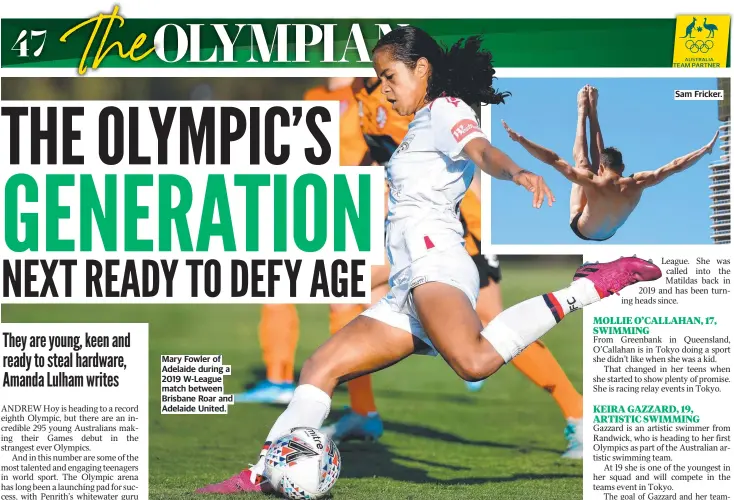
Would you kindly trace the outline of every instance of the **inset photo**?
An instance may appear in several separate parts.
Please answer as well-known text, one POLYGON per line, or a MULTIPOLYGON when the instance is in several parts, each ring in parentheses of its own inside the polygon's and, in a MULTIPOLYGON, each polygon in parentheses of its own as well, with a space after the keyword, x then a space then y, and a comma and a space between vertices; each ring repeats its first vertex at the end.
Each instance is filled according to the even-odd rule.
POLYGON ((533 208, 512 183, 491 182, 491 244, 697 244, 730 243, 730 79, 704 78, 501 78, 497 88, 512 93, 505 105, 493 106, 491 113, 491 142, 523 167, 544 177, 556 200, 552 207, 533 208))

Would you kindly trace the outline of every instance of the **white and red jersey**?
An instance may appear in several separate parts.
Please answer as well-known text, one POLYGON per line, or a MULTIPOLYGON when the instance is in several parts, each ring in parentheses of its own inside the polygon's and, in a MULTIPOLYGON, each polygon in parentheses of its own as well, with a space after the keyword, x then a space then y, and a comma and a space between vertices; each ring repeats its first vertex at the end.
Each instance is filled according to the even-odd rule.
POLYGON ((463 152, 464 146, 474 138, 486 138, 478 123, 475 113, 464 101, 450 97, 440 97, 416 113, 402 142, 395 151, 387 164, 386 173, 390 189, 387 224, 388 252, 395 271, 406 267, 433 248, 446 247, 463 242, 463 230, 458 213, 459 206, 472 180, 476 166, 463 152))

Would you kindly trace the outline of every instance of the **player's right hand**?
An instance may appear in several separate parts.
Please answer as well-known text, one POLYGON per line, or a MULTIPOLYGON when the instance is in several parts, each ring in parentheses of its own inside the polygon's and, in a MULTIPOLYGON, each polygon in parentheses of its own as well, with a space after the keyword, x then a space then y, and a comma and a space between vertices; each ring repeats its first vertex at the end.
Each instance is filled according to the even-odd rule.
POLYGON ((524 170, 522 170, 514 175, 512 180, 517 184, 523 187, 534 194, 533 199, 533 208, 540 208, 547 196, 549 208, 555 201, 555 197, 544 181, 543 177, 524 170))

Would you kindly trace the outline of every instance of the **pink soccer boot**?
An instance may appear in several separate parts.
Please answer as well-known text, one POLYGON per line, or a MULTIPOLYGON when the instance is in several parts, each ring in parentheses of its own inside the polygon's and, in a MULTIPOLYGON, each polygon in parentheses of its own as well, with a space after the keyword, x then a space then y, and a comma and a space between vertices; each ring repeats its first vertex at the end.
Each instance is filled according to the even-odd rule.
POLYGON ((630 285, 641 282, 658 280, 662 275, 661 271, 653 262, 634 257, 624 257, 608 263, 587 263, 578 268, 574 276, 573 281, 583 278, 589 279, 595 286, 597 292, 602 299, 618 292, 630 285))
POLYGON ((252 473, 250 469, 246 469, 241 472, 219 483, 209 485, 196 490, 196 493, 208 493, 229 494, 247 492, 269 492, 271 489, 269 483, 262 476, 252 473))

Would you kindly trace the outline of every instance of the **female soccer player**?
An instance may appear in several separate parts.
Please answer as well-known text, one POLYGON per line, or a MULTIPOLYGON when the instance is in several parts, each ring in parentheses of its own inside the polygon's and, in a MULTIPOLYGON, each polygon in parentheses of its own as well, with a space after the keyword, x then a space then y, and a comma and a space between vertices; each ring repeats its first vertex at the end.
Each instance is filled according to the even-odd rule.
POLYGON ((533 206, 539 209, 547 198, 550 205, 555 199, 541 177, 521 168, 485 139, 470 105, 501 103, 508 94, 493 89, 494 71, 489 53, 481 50, 479 37, 472 37, 445 52, 427 33, 410 26, 392 31, 379 40, 373 52, 373 64, 389 103, 402 115, 415 114, 407 135, 390 159, 387 170, 390 193, 386 245, 391 266, 390 293, 326 341, 305 363, 292 401, 276 421, 268 435, 257 463, 224 481, 196 491, 204 493, 236 493, 270 488, 263 478, 264 459, 271 442, 296 427, 319 428, 329 413, 332 393, 339 383, 388 367, 413 354, 440 354, 457 374, 465 380, 479 380, 489 377, 557 324, 567 314, 595 302, 634 283, 657 279, 662 275, 658 267, 638 258, 623 258, 611 263, 581 266, 569 287, 524 301, 500 313, 485 329, 475 311, 479 282, 476 267, 465 248, 458 207, 474 174, 474 164, 497 179, 511 180, 533 193, 533 206))
MULTIPOLYGON (((564 432, 568 445, 562 457, 582 460, 583 450, 583 399, 549 349, 539 339, 512 360, 512 364, 535 384, 544 389, 553 397, 566 420, 564 432)), ((363 79, 355 79, 352 84, 358 104, 360 126, 367 144, 369 161, 385 165, 406 136, 413 115, 401 116, 395 111, 380 90, 380 79, 375 76, 363 79)), ((476 311, 483 325, 487 325, 503 308, 500 288, 501 274, 499 260, 494 256, 488 259, 481 252, 481 198, 479 173, 475 171, 475 175, 459 207, 459 217, 464 230, 465 248, 475 262, 479 276, 479 292, 476 304, 476 311)), ((377 440, 383 435, 384 426, 377 409, 369 374, 349 381, 347 385, 351 407, 339 420, 320 429, 336 442, 352 439, 377 440)), ((362 312, 361 306, 340 305, 337 311, 333 305, 330 317, 330 331, 334 334, 362 312)), ((380 276, 378 288, 371 291, 374 304, 389 291, 388 283, 389 268, 380 276)), ((480 390, 483 381, 465 382, 470 391, 480 390)), ((342 138, 345 132, 345 115, 342 114, 340 123, 342 138)), ((376 284, 375 269, 389 266, 375 266, 371 283, 376 284)), ((295 384, 290 393, 291 399, 295 384)))

